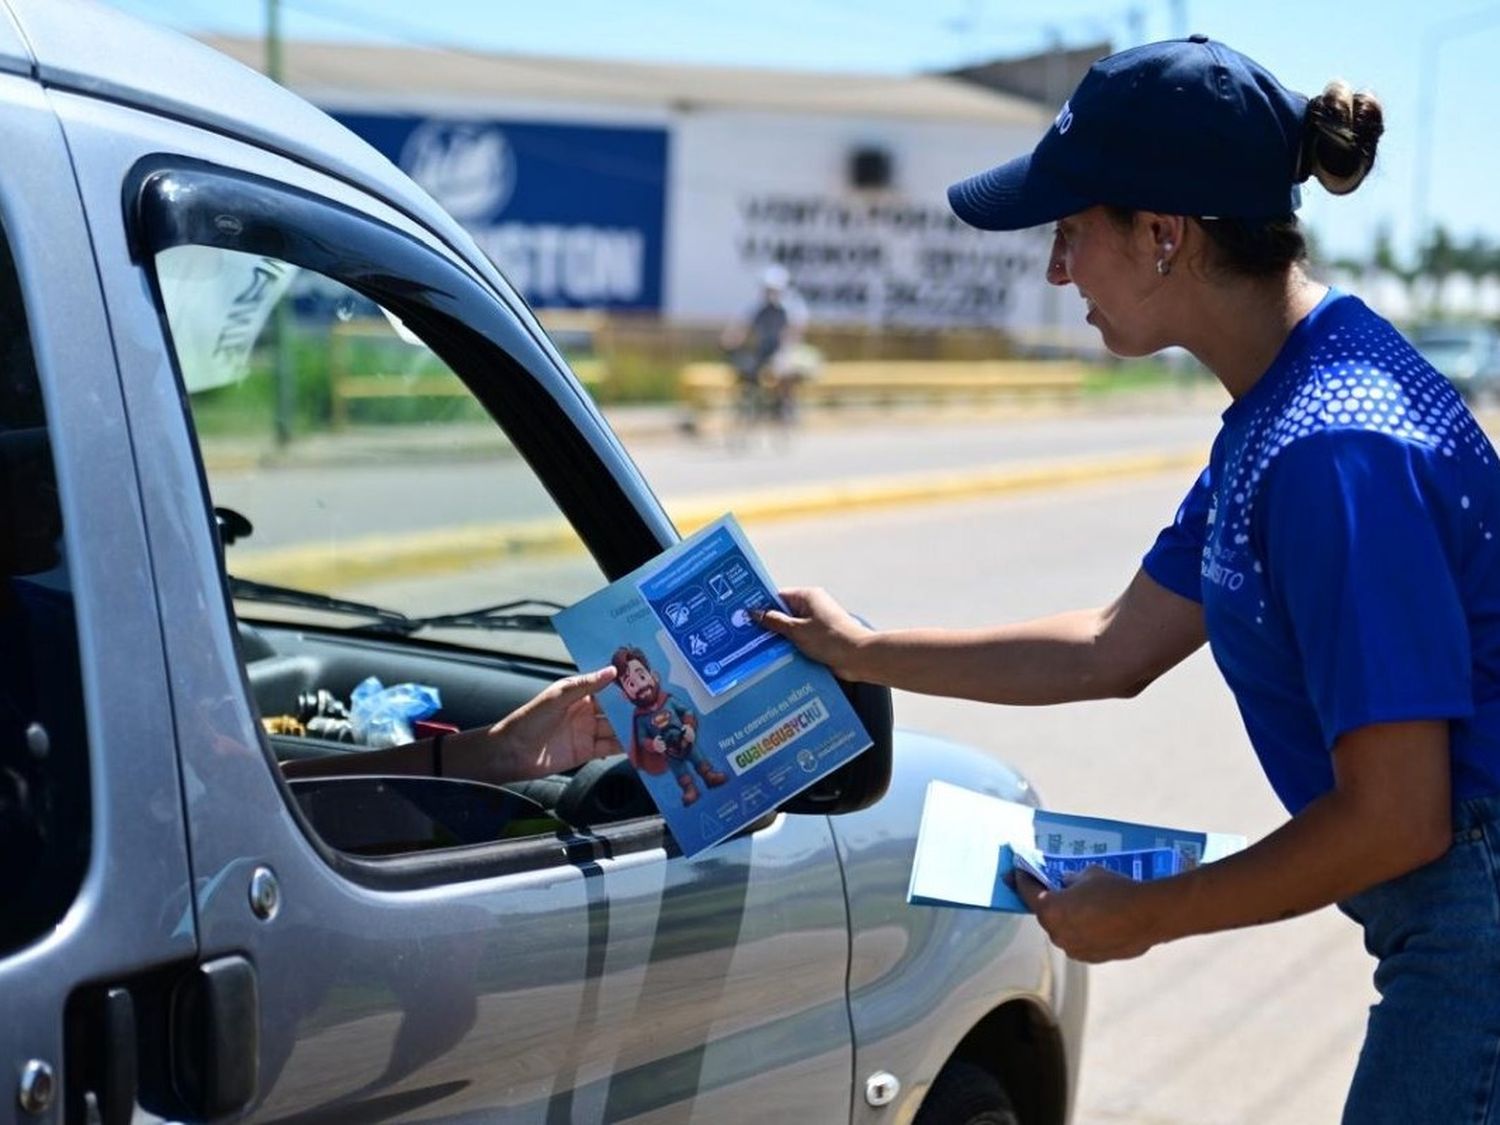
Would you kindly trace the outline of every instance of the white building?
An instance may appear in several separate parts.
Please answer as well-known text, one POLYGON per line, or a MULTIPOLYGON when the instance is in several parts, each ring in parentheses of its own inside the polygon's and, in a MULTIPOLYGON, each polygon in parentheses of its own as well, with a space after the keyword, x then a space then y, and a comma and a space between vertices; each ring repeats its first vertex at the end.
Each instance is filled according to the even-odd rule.
MULTIPOLYGON (((1051 326, 1069 335, 1083 324, 1081 303, 1051 291, 1042 278, 1051 233, 980 234, 954 220, 944 198, 948 183, 1031 147, 1051 121, 1051 110, 949 78, 872 76, 617 62, 297 41, 283 48, 286 83, 360 133, 426 186, 468 229, 536 306, 589 307, 657 314, 674 321, 720 321, 742 313, 756 295, 756 277, 773 261, 788 267, 816 322, 901 326, 989 326, 1028 332, 1051 326)), ((252 66, 261 65, 263 47, 257 40, 214 39, 210 43, 252 66)))

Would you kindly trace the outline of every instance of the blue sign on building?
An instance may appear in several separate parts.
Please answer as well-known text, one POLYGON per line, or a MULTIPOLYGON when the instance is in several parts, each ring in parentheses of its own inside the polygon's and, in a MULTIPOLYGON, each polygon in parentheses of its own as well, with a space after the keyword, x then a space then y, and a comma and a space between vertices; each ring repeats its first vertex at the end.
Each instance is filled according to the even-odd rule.
POLYGON ((335 117, 412 176, 473 235, 476 241, 532 304, 538 307, 597 307, 657 311, 662 303, 668 138, 665 129, 335 113, 335 117))

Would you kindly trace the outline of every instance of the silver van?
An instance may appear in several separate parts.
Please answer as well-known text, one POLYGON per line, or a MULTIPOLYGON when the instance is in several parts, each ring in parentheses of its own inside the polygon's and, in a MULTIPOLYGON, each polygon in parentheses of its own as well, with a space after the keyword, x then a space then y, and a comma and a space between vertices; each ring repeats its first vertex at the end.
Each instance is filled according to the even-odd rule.
POLYGON ((286 761, 365 753, 347 738, 338 705, 366 677, 438 688, 444 721, 465 727, 492 721, 571 668, 546 616, 677 541, 676 528, 526 306, 454 222, 384 159, 310 105, 212 51, 80 0, 0 0, 0 105, 8 144, 0 184, 0 988, 1 1121, 208 1121, 1064 1123, 1077 1075, 1086 981, 1026 917, 907 906, 904 899, 923 789, 932 777, 1015 799, 1031 799, 1025 781, 978 751, 893 729, 889 693, 848 686, 876 747, 732 840, 689 860, 676 850, 623 759, 503 788, 444 778, 351 775, 287 780, 286 761), (300 439, 271 458, 245 438, 245 419, 287 423, 325 408, 331 378, 348 379, 348 407, 379 416, 300 439))

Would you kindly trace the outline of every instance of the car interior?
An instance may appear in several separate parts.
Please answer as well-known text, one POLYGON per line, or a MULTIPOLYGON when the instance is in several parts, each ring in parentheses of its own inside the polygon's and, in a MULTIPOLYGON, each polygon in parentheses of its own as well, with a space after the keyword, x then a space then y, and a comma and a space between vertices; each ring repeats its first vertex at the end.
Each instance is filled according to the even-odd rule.
MULTIPOLYGON (((623 754, 592 762, 574 772, 491 787, 476 782, 435 779, 347 777, 294 779, 289 784, 304 814, 328 844, 353 854, 374 855, 477 843, 571 829, 588 830, 594 826, 655 815, 654 804, 623 754)), ((293 627, 240 621, 237 640, 253 698, 262 720, 314 714, 320 702, 349 699, 357 685, 371 675, 388 684, 414 682, 436 686, 443 701, 441 721, 461 729, 487 725, 532 697, 549 679, 530 671, 511 669, 490 657, 347 635, 325 635, 293 627)), ((303 733, 266 733, 277 761, 359 755, 367 749, 338 736, 337 720, 322 734, 303 722, 303 733)))
MULTIPOLYGON (((282 476, 217 452, 242 440, 238 419, 262 409, 272 390, 275 323, 266 307, 259 341, 230 364, 198 342, 227 298, 286 279, 277 297, 290 311, 292 349, 304 364, 330 365, 334 375, 356 382, 370 409, 348 419, 355 447, 374 434, 397 431, 430 448, 454 432, 479 432, 485 444, 478 461, 503 467, 502 500, 463 494, 485 470, 457 485, 433 484, 425 500, 446 506, 444 518, 469 525, 518 508, 529 518, 561 519, 556 506, 457 377, 418 338, 371 300, 326 277, 247 254, 190 245, 167 251, 157 258, 159 282, 199 442, 248 692, 276 763, 346 757, 351 772, 285 779, 306 823, 326 845, 346 854, 372 859, 529 837, 565 837, 606 825, 655 816, 656 807, 623 753, 590 762, 575 771, 495 786, 460 778, 374 775, 356 758, 371 748, 349 719, 355 689, 373 676, 383 685, 418 685, 441 700, 439 711, 407 725, 409 739, 491 725, 572 668, 549 620, 551 611, 605 581, 576 538, 561 560, 513 579, 503 561, 487 571, 502 588, 539 589, 541 595, 475 608, 452 588, 452 567, 410 578, 397 597, 381 593, 382 573, 347 579, 333 561, 357 556, 385 511, 365 496, 385 467, 336 461, 330 474, 291 475, 300 486, 282 488, 282 476), (328 549, 309 573, 287 580, 265 558, 311 543, 328 549), (431 393, 413 404, 413 384, 431 393)), ((448 471, 420 460, 396 476, 448 471)), ((478 578, 467 588, 486 598, 494 587, 478 578)))

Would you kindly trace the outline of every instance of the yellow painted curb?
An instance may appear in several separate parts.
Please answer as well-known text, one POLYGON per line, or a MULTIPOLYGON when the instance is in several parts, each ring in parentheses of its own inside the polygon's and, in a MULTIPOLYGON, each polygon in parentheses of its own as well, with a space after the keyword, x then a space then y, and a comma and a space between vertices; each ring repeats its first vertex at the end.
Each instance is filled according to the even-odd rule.
MULTIPOLYGON (((688 534, 730 510, 746 525, 824 514, 1033 491, 1202 468, 1208 451, 1197 449, 1108 457, 1049 464, 997 466, 953 472, 934 472, 669 501, 665 504, 679 531, 688 534)), ((328 544, 236 553, 234 572, 243 577, 315 590, 339 589, 364 582, 458 571, 507 558, 583 551, 582 544, 564 519, 554 517, 534 520, 478 524, 398 535, 369 536, 328 544)))

